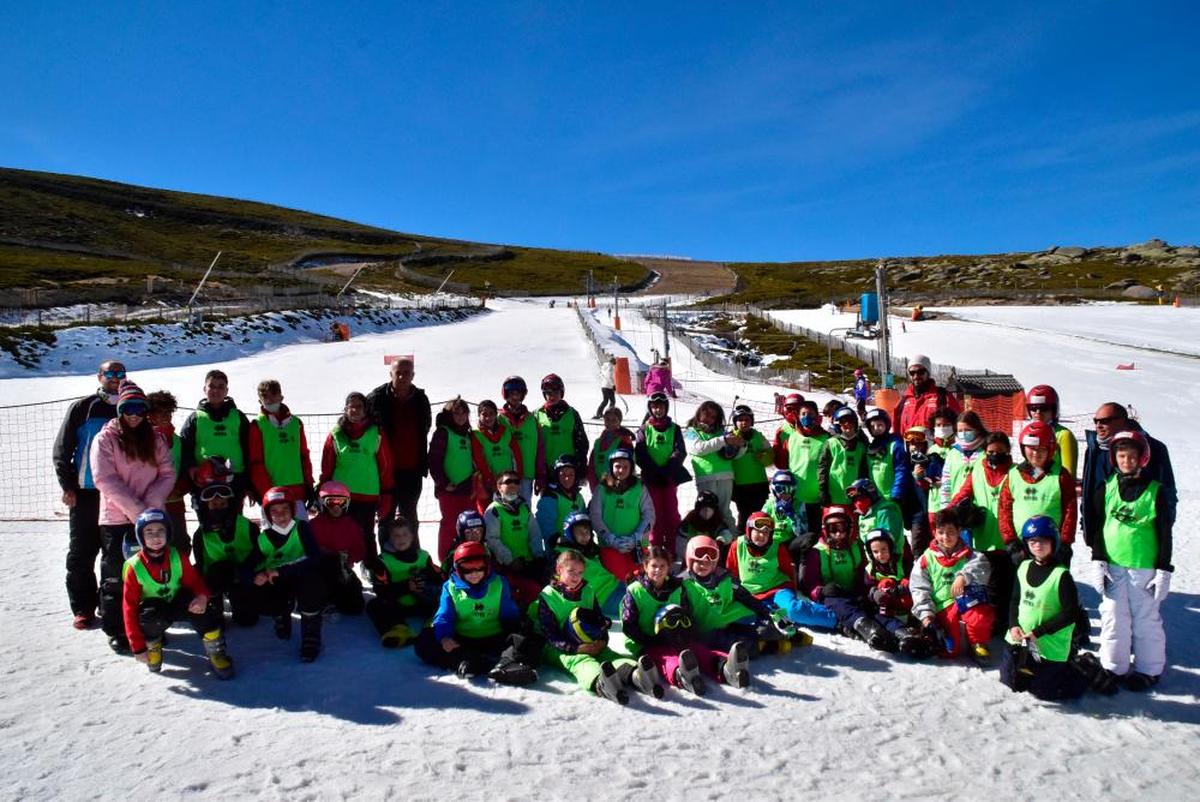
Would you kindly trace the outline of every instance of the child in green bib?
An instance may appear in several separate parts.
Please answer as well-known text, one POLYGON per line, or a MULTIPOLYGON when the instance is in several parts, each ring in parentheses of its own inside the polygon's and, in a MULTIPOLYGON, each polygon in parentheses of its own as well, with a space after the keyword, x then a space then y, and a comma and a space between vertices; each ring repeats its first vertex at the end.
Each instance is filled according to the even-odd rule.
POLYGON ((366 612, 380 636, 381 644, 386 648, 397 648, 407 644, 416 638, 416 633, 409 623, 414 620, 423 622, 436 608, 442 579, 439 571, 428 552, 421 549, 410 524, 401 517, 390 521, 388 525, 388 537, 371 569, 374 596, 366 605, 366 612))
POLYGON ((517 603, 523 610, 535 599, 541 587, 544 568, 545 542, 529 504, 519 495, 520 475, 514 471, 504 471, 498 477, 493 501, 484 512, 486 532, 485 542, 494 559, 498 572, 505 576, 510 584, 517 603))

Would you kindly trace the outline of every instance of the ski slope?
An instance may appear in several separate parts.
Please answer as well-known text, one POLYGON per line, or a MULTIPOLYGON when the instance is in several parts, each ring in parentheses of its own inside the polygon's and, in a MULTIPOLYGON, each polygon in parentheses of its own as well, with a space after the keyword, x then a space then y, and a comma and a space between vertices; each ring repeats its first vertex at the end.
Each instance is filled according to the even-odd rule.
MULTIPOLYGON (((1049 380, 1058 386, 1068 410, 1088 415, 1108 398, 1132 401, 1149 430, 1170 445, 1180 488, 1174 591, 1165 604, 1170 668, 1156 694, 1085 699, 1068 707, 1044 704, 1001 687, 994 673, 942 660, 923 665, 871 652, 857 641, 820 634, 811 648, 754 662, 754 685, 746 692, 719 690, 700 700, 671 691, 663 702, 636 697, 626 709, 581 693, 566 677, 545 669, 538 685, 520 690, 457 680, 423 667, 411 652, 382 651, 367 620, 344 617, 326 622, 324 654, 311 666, 298 663, 296 641, 280 643, 265 626, 228 632, 238 678, 221 683, 206 672, 197 639, 182 628, 173 629, 162 676, 109 651, 101 631, 73 632, 62 586, 66 523, 0 522, 0 568, 7 582, 0 598, 0 796, 6 799, 111 798, 443 799, 824 798, 1185 798, 1200 787, 1195 761, 1200 719, 1200 644, 1190 636, 1200 621, 1196 488, 1200 437, 1190 423, 1200 382, 1195 359, 1161 354, 1137 358, 1137 371, 1112 370, 1129 355, 1075 336, 1070 310, 1053 308, 1041 333, 951 321, 908 325, 914 341, 897 340, 898 352, 925 351, 936 361, 1013 371, 1025 385, 1049 380)), ((496 398, 504 376, 519 372, 535 387, 540 376, 555 371, 565 379, 567 398, 588 418, 599 400, 595 360, 573 310, 540 302, 496 301, 493 313, 448 325, 355 337, 351 342, 289 346, 221 364, 242 407, 253 407, 255 383, 277 377, 298 413, 337 411, 347 390, 368 390, 386 379, 385 354, 414 353, 417 383, 435 400, 496 398)), ((726 381, 704 370, 676 343, 671 352, 687 398, 673 410, 684 421, 701 395, 730 406, 735 396, 766 405, 774 388, 726 381)), ((95 380, 82 376, 0 380, 0 405, 83 394, 95 380)), ((168 388, 187 403, 198 398, 207 364, 141 371, 128 366, 143 389, 168 388)), ((633 310, 622 315, 623 335, 644 361, 662 338, 633 310)), ((1081 548, 1074 567, 1084 601, 1093 611, 1098 598, 1081 548)), ((643 400, 629 397, 630 417, 640 416, 643 400)))

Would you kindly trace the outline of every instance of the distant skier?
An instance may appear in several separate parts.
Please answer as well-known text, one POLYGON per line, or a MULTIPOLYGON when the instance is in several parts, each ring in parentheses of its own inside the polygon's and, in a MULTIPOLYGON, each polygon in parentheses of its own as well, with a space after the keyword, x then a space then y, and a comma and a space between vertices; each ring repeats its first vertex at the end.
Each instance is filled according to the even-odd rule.
POLYGON ((853 392, 858 413, 860 418, 865 418, 867 401, 870 395, 870 382, 862 368, 859 368, 854 371, 855 381, 853 392))

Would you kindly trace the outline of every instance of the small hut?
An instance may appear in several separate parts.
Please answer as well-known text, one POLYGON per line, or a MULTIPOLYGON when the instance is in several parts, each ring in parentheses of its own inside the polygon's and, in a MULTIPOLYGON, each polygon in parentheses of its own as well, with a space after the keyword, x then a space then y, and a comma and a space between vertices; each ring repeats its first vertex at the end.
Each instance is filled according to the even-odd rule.
POLYGON ((964 410, 973 410, 978 414, 989 431, 1001 431, 1011 435, 1015 421, 1023 421, 1025 417, 1025 395, 1023 386, 1010 374, 1002 374, 985 371, 957 373, 952 375, 946 383, 946 390, 954 394, 962 403, 964 410))

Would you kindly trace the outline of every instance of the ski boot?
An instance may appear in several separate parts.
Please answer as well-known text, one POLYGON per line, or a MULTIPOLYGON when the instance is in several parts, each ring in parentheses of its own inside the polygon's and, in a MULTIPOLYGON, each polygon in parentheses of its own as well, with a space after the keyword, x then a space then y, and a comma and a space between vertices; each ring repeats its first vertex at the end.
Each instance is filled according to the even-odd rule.
POLYGON ((302 662, 309 663, 315 661, 321 650, 321 635, 322 619, 320 613, 301 613, 300 658, 302 662))
POLYGON ((121 655, 126 655, 131 654, 131 649, 127 638, 122 635, 113 635, 108 638, 108 644, 114 653, 121 655))
POLYGON ((460 661, 456 669, 456 675, 462 679, 470 679, 487 673, 489 669, 480 657, 474 656, 463 659, 460 661))
POLYGON ((147 668, 153 673, 157 673, 161 672, 163 656, 163 644, 161 640, 147 642, 147 668))
POLYGON ((631 683, 638 691, 652 696, 657 699, 663 698, 666 690, 660 680, 660 674, 653 660, 647 655, 643 655, 638 658, 638 662, 631 674, 631 683))
POLYGON ((274 617, 274 632, 276 637, 281 640, 289 640, 292 633, 292 618, 290 612, 286 614, 274 617))
POLYGON ((593 690, 599 696, 623 705, 628 703, 628 693, 625 689, 616 669, 610 661, 604 661, 600 667, 601 672, 594 683, 593 690))
POLYGON ((1103 668, 1098 658, 1093 654, 1085 652, 1080 652, 1070 659, 1070 665, 1087 679, 1090 689, 1103 695, 1113 695, 1119 691, 1119 682, 1121 678, 1114 673, 1103 668))
POLYGON ((898 650, 905 655, 917 659, 927 659, 933 656, 934 646, 932 642, 920 632, 910 627, 905 627, 895 633, 898 640, 898 650))
POLYGON ((1123 685, 1126 690, 1137 692, 1144 692, 1149 690, 1158 684, 1159 676, 1154 676, 1132 670, 1123 680, 1123 685))
POLYGON ((698 696, 703 696, 707 690, 695 653, 689 649, 685 649, 679 653, 679 664, 675 672, 675 680, 677 687, 690 692, 698 696))
POLYGON ((864 616, 853 624, 853 631, 859 637, 872 649, 892 653, 896 652, 899 648, 897 638, 872 617, 864 616))
POLYGON ((506 660, 502 658, 500 662, 488 672, 488 677, 499 684, 522 686, 534 683, 538 679, 536 670, 525 664, 515 660, 506 660))
POLYGON ((404 624, 398 624, 390 629, 381 636, 381 643, 384 648, 392 649, 403 647, 413 640, 416 637, 411 628, 404 624))
POLYGON ((204 648, 215 675, 220 679, 225 680, 232 678, 234 674, 233 662, 226 651, 225 639, 221 630, 215 629, 203 634, 202 639, 204 648))
POLYGON ((992 655, 990 650, 986 644, 980 643, 970 644, 969 650, 969 654, 973 662, 981 668, 988 668, 992 663, 992 655))
POLYGON ((727 658, 720 661, 718 668, 726 683, 730 686, 736 688, 746 688, 750 683, 749 662, 749 646, 743 641, 736 641, 729 650, 727 658))

